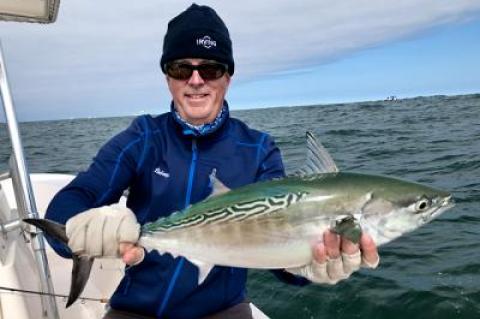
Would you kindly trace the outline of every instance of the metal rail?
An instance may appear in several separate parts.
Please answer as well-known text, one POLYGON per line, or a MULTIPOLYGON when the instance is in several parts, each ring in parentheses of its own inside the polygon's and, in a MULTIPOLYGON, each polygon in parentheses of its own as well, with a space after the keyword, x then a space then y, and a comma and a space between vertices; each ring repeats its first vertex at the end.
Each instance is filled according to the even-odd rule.
MULTIPOLYGON (((25 159, 17 121, 12 98, 10 93, 1 42, 0 43, 0 93, 2 100, 12 148, 12 158, 10 162, 10 167, 17 205, 20 218, 39 218, 34 198, 32 185, 30 179, 25 159)), ((41 298, 44 318, 58 319, 59 315, 54 295, 54 291, 48 264, 43 236, 42 232, 37 232, 32 229, 31 243, 34 253, 38 272, 40 277, 41 289, 47 295, 42 295, 41 298)))

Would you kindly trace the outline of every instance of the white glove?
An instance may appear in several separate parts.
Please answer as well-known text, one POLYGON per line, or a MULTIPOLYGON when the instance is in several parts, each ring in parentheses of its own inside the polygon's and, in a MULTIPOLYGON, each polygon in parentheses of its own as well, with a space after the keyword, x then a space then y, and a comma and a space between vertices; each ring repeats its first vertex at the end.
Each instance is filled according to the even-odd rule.
POLYGON ((123 242, 136 243, 138 240, 140 232, 140 227, 133 212, 129 209, 116 204, 109 206, 105 206, 91 209, 76 215, 68 220, 66 224, 66 233, 69 240, 68 245, 75 254, 87 255, 93 257, 119 257, 119 244, 123 242))
POLYGON ((286 271, 296 275, 299 275, 315 283, 328 284, 335 284, 341 280, 348 278, 352 273, 358 270, 361 266, 371 268, 376 268, 379 263, 379 259, 373 264, 369 263, 361 257, 360 250, 351 255, 343 253, 337 258, 327 258, 327 261, 323 263, 319 263, 313 257, 311 263, 301 267, 291 268, 285 269, 286 271))

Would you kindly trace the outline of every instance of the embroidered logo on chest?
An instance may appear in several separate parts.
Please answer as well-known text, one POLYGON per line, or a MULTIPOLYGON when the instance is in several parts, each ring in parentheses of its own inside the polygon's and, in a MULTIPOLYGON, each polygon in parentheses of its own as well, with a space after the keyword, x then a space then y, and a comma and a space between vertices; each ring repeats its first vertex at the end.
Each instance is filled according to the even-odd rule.
POLYGON ((169 178, 170 176, 171 175, 160 168, 158 166, 154 171, 154 173, 165 178, 169 178))

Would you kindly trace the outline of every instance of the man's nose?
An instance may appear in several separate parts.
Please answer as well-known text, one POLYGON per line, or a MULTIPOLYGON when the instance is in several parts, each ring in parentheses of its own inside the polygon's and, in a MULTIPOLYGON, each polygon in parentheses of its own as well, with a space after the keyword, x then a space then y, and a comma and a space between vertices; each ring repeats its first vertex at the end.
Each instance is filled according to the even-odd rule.
POLYGON ((190 78, 189 79, 188 84, 196 86, 204 84, 205 82, 201 76, 200 75, 198 71, 199 70, 193 70, 193 72, 190 78))

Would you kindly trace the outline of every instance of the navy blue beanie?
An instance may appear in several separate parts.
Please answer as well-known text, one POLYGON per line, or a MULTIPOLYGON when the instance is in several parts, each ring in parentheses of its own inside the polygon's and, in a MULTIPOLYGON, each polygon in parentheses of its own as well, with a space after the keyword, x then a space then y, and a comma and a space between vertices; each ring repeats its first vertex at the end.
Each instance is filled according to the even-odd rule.
POLYGON ((192 5, 169 22, 163 45, 163 52, 160 63, 163 72, 165 73, 165 64, 176 59, 191 58, 197 58, 213 60, 224 63, 228 65, 228 73, 233 76, 234 70, 234 64, 232 48, 232 43, 226 25, 213 9, 207 6, 200 6, 196 4, 192 5))

